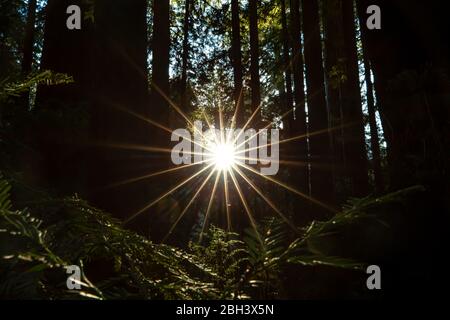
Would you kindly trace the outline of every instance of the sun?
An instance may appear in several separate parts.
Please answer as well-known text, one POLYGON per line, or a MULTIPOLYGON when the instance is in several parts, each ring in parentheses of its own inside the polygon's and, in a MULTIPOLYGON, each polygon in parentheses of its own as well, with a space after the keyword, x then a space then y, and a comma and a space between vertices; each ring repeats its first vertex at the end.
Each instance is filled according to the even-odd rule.
POLYGON ((232 144, 228 143, 218 143, 213 146, 212 153, 212 160, 215 166, 216 170, 221 171, 230 171, 236 162, 236 153, 235 148, 232 144))

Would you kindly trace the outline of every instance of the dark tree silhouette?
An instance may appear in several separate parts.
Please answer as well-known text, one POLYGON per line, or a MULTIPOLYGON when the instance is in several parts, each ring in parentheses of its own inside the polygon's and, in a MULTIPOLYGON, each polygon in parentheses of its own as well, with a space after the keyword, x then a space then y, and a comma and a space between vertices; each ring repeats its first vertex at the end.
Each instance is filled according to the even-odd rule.
POLYGON ((333 183, 330 157, 331 153, 329 137, 326 131, 328 127, 328 115, 325 94, 324 75, 320 29, 319 7, 317 0, 303 1, 303 26, 305 42, 304 46, 307 92, 307 97, 309 121, 309 130, 311 134, 309 138, 311 165, 311 192, 312 196, 326 203, 334 203, 333 198, 333 183), (325 133, 317 134, 325 131, 325 133))
POLYGON ((236 126, 237 128, 241 127, 244 123, 244 119, 243 115, 244 113, 243 96, 243 77, 242 64, 241 41, 240 18, 240 9, 239 0, 231 0, 232 31, 231 59, 231 61, 233 68, 234 90, 233 96, 234 98, 235 106, 239 108, 240 112, 238 112, 236 119, 236 126))
MULTIPOLYGON (((250 70, 251 78, 250 82, 251 92, 251 108, 252 112, 256 110, 259 106, 261 101, 260 82, 259 61, 259 46, 258 23, 258 0, 249 0, 249 10, 250 32, 250 47, 251 63, 250 70)), ((260 113, 259 111, 255 118, 254 123, 259 123, 259 117, 260 113)))
POLYGON ((188 81, 187 74, 189 66, 189 42, 191 7, 191 0, 185 0, 184 18, 183 31, 183 42, 182 63, 181 86, 181 106, 182 110, 188 110, 187 89, 187 83, 188 81))
POLYGON ((347 78, 343 85, 343 92, 342 101, 343 107, 344 125, 348 124, 349 126, 344 128, 345 152, 348 174, 351 179, 351 195, 356 196, 362 196, 369 193, 368 176, 368 166, 367 153, 365 141, 365 133, 360 88, 358 58, 357 53, 354 7, 354 1, 343 0, 342 3, 342 18, 343 24, 345 71, 347 78))

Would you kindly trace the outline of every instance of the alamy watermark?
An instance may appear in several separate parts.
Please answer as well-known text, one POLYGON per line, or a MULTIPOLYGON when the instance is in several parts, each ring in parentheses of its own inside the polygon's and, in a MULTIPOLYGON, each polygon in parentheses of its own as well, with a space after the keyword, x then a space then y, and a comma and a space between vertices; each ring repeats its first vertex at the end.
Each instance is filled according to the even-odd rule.
POLYGON ((192 135, 189 130, 182 128, 173 131, 171 137, 171 142, 179 142, 172 148, 171 155, 171 160, 176 165, 206 162, 209 160, 221 162, 225 158, 230 158, 233 164, 241 164, 258 165, 260 173, 267 176, 276 175, 279 169, 279 129, 260 129, 258 130, 251 128, 245 130, 239 129, 230 129, 220 130, 212 127, 203 132, 203 123, 195 120, 192 135))

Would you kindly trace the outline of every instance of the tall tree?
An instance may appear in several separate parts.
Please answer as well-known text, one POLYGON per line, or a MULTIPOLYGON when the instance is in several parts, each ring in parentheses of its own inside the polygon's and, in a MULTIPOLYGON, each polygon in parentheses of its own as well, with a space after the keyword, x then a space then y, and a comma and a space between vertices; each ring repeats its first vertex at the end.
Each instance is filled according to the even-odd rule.
POLYGON ((35 0, 29 0, 27 7, 27 18, 26 23, 25 34, 23 44, 22 72, 25 75, 29 74, 31 71, 33 60, 33 51, 35 36, 36 11, 37 1, 35 0))
MULTIPOLYGON (((261 101, 260 83, 259 58, 259 43, 258 20, 258 0, 249 0, 249 9, 250 31, 250 48, 251 64, 250 68, 251 78, 250 84, 251 90, 251 109, 253 113, 259 106, 261 101)), ((259 112, 255 117, 255 123, 259 123, 259 112)))
MULTIPOLYGON (((448 70, 448 59, 449 53, 448 42, 444 40, 449 36, 448 25, 444 25, 445 18, 439 19, 445 14, 438 2, 420 3, 401 0, 394 2, 383 0, 368 1, 358 0, 358 10, 362 25, 361 29, 374 76, 378 110, 381 116, 387 147, 390 180, 389 185, 394 189, 417 183, 424 183, 424 177, 428 177, 426 184, 434 174, 429 172, 444 172, 442 164, 449 162, 439 160, 446 145, 446 139, 437 138, 445 136, 445 123, 448 118, 448 108, 441 108, 447 103, 441 98, 445 95, 443 90, 447 85, 436 69, 448 70), (377 5, 381 10, 382 29, 369 30, 365 23, 370 15, 365 12, 370 5, 377 5), (414 26, 409 22, 414 19, 414 26), (421 19, 414 18, 419 15, 421 19)), ((436 176, 431 185, 442 179, 436 176)), ((437 190, 444 190, 441 185, 437 190)))
POLYGON ((328 128, 328 114, 325 95, 324 72, 323 66, 319 11, 318 0, 308 0, 303 2, 303 12, 304 52, 305 62, 309 124, 309 130, 311 134, 309 138, 310 149, 311 183, 311 193, 313 197, 325 203, 333 203, 333 181, 331 168, 330 147, 330 143, 328 133, 323 131, 328 128))
MULTIPOLYGON (((374 175, 375 193, 380 194, 384 189, 384 181, 381 163, 380 140, 376 116, 375 95, 370 63, 368 56, 365 37, 361 32, 361 40, 363 52, 363 56, 364 74, 367 91, 366 95, 367 99, 368 116, 370 129, 370 140, 372 155, 372 166, 374 175)), ((360 20, 360 24, 362 27, 364 22, 360 20)))
POLYGON ((239 112, 237 113, 236 124, 238 128, 244 124, 244 120, 243 89, 243 78, 242 63, 241 42, 240 19, 240 9, 239 0, 231 0, 232 29, 232 36, 231 59, 233 68, 234 88, 234 95, 235 108, 239 108, 239 112))
MULTIPOLYGON (((137 152, 106 148, 96 146, 106 143, 129 145, 148 143, 148 126, 137 118, 127 114, 124 110, 143 115, 148 108, 147 51, 146 1, 100 0, 87 4, 83 1, 68 1, 52 0, 47 3, 42 68, 71 75, 74 79, 74 83, 65 86, 45 87, 39 88, 37 104, 40 108, 54 110, 56 114, 75 113, 84 120, 76 126, 76 132, 65 130, 64 125, 40 128, 40 138, 43 142, 47 170, 56 181, 53 185, 66 187, 78 183, 77 192, 87 191, 89 200, 94 204, 122 218, 129 214, 130 206, 140 206, 149 198, 144 185, 130 186, 120 190, 107 190, 103 192, 91 192, 112 182, 137 175, 137 168, 142 167, 142 157, 136 157, 137 152), (81 30, 67 30, 66 25, 66 8, 73 3, 81 6, 83 12, 93 11, 95 15, 93 21, 83 18, 81 30)), ((67 190, 61 187, 61 192, 72 192, 75 190, 67 190)))
POLYGON ((331 143, 332 155, 331 161, 333 168, 333 174, 334 184, 336 188, 336 196, 342 199, 342 194, 337 186, 342 185, 343 175, 341 168, 346 164, 345 158, 343 132, 343 115, 341 101, 343 76, 344 70, 342 62, 344 58, 343 47, 342 23, 338 23, 341 12, 341 2, 338 0, 322 0, 322 11, 324 31, 325 64, 326 86, 327 106, 329 114, 329 123, 331 143))
POLYGON ((368 187, 367 156, 365 146, 364 126, 359 85, 358 59, 356 50, 355 29, 353 14, 353 1, 333 0, 325 0, 323 3, 325 34, 327 93, 330 115, 330 123, 334 161, 339 164, 335 169, 335 183, 338 187, 339 193, 342 200, 350 195, 361 196, 367 193, 368 187))
MULTIPOLYGON (((29 0, 27 7, 27 16, 23 43, 22 50, 22 59, 21 64, 22 73, 25 77, 30 74, 32 70, 33 59, 35 36, 36 10, 37 4, 37 0, 29 0)), ((24 107, 29 108, 29 89, 22 96, 23 101, 21 103, 24 107)))
POLYGON ((294 91, 296 110, 295 114, 298 121, 296 126, 299 131, 306 132, 306 125, 305 102, 304 79, 303 70, 304 66, 303 61, 301 28, 300 9, 300 0, 290 0, 291 24, 291 39, 293 56, 292 61, 294 81, 294 91))
POLYGON ((365 139, 365 126, 363 117, 359 75, 359 68, 357 50, 354 8, 354 0, 342 0, 342 11, 345 63, 345 67, 346 81, 344 81, 342 98, 344 123, 349 125, 344 128, 345 136, 344 136, 346 148, 345 148, 348 173, 351 179, 351 196, 363 196, 369 193, 368 176, 368 163, 365 139))
POLYGON ((188 103, 187 98, 187 77, 189 54, 189 36, 190 26, 191 4, 191 0, 185 0, 183 34, 183 41, 182 64, 181 87, 181 106, 182 110, 187 110, 188 103))
POLYGON ((295 111, 294 115, 290 117, 291 121, 290 130, 292 136, 303 136, 303 138, 294 141, 290 143, 291 154, 298 160, 304 162, 304 166, 296 170, 294 177, 294 183, 305 193, 309 194, 309 170, 308 163, 307 130, 305 106, 304 76, 303 72, 304 66, 303 60, 301 28, 300 9, 300 0, 290 0, 291 24, 292 63, 294 85, 295 111))
MULTIPOLYGON (((153 1, 153 41, 152 80, 152 107, 155 111, 154 115, 167 115, 169 106, 168 102, 164 96, 165 95, 169 95, 169 85, 170 41, 170 0, 160 0, 158 1, 153 1)), ((168 119, 156 119, 165 124, 167 123, 168 119)))
MULTIPOLYGON (((82 1, 56 0, 49 0, 45 8, 45 21, 43 47, 40 69, 67 74, 73 78, 74 82, 68 85, 56 86, 42 86, 38 87, 36 99, 36 111, 45 110, 61 112, 83 106, 88 109, 92 104, 90 100, 93 93, 95 65, 93 61, 95 48, 93 40, 93 30, 92 25, 84 22, 81 30, 68 30, 66 26, 67 15, 66 10, 69 5, 78 5, 85 10, 82 1)), ((80 149, 74 146, 68 147, 69 141, 73 141, 72 133, 67 130, 62 130, 63 124, 56 124, 50 125, 39 122, 36 126, 35 133, 36 144, 43 155, 39 170, 34 171, 41 176, 36 179, 56 187, 62 192, 74 192, 73 185, 87 179, 87 174, 82 168, 86 163, 84 158, 76 156, 80 149)), ((80 125, 78 130, 88 130, 80 125)))
POLYGON ((293 103, 292 78, 292 69, 290 49, 289 40, 289 32, 287 22, 286 4, 286 0, 280 0, 281 8, 282 37, 283 47, 283 60, 284 64, 283 68, 285 80, 286 93, 286 97, 285 101, 286 107, 283 113, 287 113, 286 117, 287 121, 285 121, 287 130, 289 133, 291 124, 290 118, 292 117, 293 107, 293 103))

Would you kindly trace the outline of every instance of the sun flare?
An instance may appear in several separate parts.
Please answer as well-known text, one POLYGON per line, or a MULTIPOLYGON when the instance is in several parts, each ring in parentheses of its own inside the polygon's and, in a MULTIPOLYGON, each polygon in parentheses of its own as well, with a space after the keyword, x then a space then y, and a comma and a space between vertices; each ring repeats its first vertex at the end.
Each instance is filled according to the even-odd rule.
POLYGON ((216 169, 220 171, 228 171, 232 168, 236 161, 236 155, 235 148, 232 144, 228 143, 219 143, 214 146, 212 150, 213 151, 212 156, 212 160, 214 164, 216 169))

